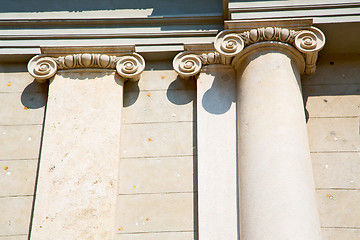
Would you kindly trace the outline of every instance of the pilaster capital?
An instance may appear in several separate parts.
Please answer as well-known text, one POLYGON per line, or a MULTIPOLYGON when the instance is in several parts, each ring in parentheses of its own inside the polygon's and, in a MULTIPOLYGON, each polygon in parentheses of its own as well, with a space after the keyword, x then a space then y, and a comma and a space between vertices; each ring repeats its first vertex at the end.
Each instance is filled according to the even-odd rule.
POLYGON ((207 65, 216 64, 221 64, 221 57, 219 53, 215 51, 213 44, 188 44, 183 47, 185 51, 180 53, 176 55, 173 61, 173 69, 184 79, 188 79, 197 76, 201 70, 203 66, 207 65))
POLYGON ((217 52, 220 53, 221 61, 225 64, 229 64, 236 65, 233 61, 234 57, 238 58, 242 55, 243 49, 250 45, 262 42, 281 42, 295 47, 299 52, 303 54, 305 63, 305 68, 304 73, 309 74, 315 72, 318 53, 324 46, 325 42, 325 36, 320 30, 314 27, 310 27, 303 29, 294 29, 283 27, 275 27, 269 26, 267 27, 262 27, 250 29, 245 31, 225 30, 219 33, 215 39, 214 45, 217 52))
POLYGON ((221 62, 221 57, 219 53, 217 52, 209 52, 199 53, 188 51, 184 51, 186 52, 181 52, 175 56, 174 60, 173 61, 173 67, 176 72, 184 79, 189 79, 189 78, 197 76, 201 69, 204 65, 213 64, 220 64, 221 62))
POLYGON ((143 57, 136 53, 131 53, 112 55, 97 53, 76 53, 74 54, 63 55, 57 56, 53 56, 45 54, 41 54, 34 57, 28 62, 28 71, 32 77, 33 77, 39 82, 43 82, 55 75, 58 70, 62 70, 86 68, 109 69, 116 69, 116 72, 126 80, 130 80, 135 81, 139 80, 141 74, 144 70, 145 66, 145 61, 143 57))

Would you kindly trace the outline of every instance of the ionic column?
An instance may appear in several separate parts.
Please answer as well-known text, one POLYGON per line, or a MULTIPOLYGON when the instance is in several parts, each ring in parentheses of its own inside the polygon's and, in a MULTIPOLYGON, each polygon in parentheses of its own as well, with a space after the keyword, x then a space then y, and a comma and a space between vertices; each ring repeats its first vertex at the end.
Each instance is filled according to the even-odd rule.
POLYGON ((220 55, 214 51, 213 46, 207 51, 194 52, 193 50, 201 50, 194 47, 185 46, 185 52, 180 53, 175 57, 173 62, 174 70, 183 78, 188 79, 188 81, 196 81, 197 87, 196 111, 197 147, 197 157, 198 221, 198 229, 199 240, 217 240, 221 239, 232 240, 238 240, 237 207, 237 180, 236 131, 236 73, 230 65, 225 65, 221 64, 220 55))
POLYGON ((312 73, 315 69, 317 53, 324 45, 325 39, 320 30, 312 27, 293 30, 291 28, 265 27, 243 31, 229 30, 221 32, 216 38, 215 47, 222 56, 222 60, 234 66, 237 72, 237 114, 239 181, 239 212, 240 240, 247 240, 317 240, 321 239, 320 228, 315 196, 315 192, 302 95, 300 74, 305 73, 312 73))
POLYGON ((133 53, 113 55, 88 53, 53 57, 46 55, 35 56, 28 64, 28 69, 31 75, 39 81, 50 80, 49 91, 46 111, 39 168, 31 233, 31 239, 38 240, 50 240, 65 239, 70 240, 93 239, 114 239, 116 230, 115 221, 117 190, 120 137, 121 114, 123 103, 123 84, 126 79, 137 80, 144 68, 144 60, 140 55, 133 53))

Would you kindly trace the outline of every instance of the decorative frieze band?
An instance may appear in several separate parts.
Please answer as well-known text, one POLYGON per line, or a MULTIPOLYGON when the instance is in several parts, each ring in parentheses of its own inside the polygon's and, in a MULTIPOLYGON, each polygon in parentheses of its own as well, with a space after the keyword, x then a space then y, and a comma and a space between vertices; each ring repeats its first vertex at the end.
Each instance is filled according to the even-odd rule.
POLYGON ((142 56, 136 53, 133 53, 121 56, 114 56, 105 54, 91 53, 86 53, 82 54, 74 54, 63 56, 53 57, 45 55, 37 55, 30 60, 28 64, 28 70, 31 76, 35 78, 38 82, 43 82, 55 75, 58 70, 70 69, 85 68, 114 69, 116 69, 117 73, 124 78, 135 81, 139 80, 141 74, 144 70, 145 66, 145 61, 142 56))
POLYGON ((305 73, 310 74, 314 72, 316 68, 315 64, 317 59, 318 53, 324 46, 325 42, 325 36, 320 30, 314 27, 311 27, 305 30, 294 30, 286 28, 274 27, 264 27, 238 32, 231 30, 226 30, 219 33, 215 40, 214 45, 216 52, 202 54, 187 52, 180 53, 174 58, 173 65, 176 72, 183 78, 189 78, 198 74, 203 64, 212 64, 216 63, 227 64, 234 64, 233 61, 234 57, 242 54, 243 49, 250 45, 265 41, 272 42, 282 42, 293 46, 303 54, 305 63, 305 73))

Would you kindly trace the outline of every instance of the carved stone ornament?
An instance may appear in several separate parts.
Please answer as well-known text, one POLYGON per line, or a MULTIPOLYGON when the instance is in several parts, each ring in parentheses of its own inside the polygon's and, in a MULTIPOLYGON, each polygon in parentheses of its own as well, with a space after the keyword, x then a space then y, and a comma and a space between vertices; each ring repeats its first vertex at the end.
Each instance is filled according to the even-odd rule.
POLYGON ((76 54, 54 57, 43 55, 37 55, 30 60, 28 64, 28 70, 31 76, 35 78, 39 82, 44 82, 56 74, 57 70, 75 69, 82 68, 91 68, 116 69, 117 73, 124 78, 134 81, 139 80, 141 74, 144 70, 145 66, 145 61, 142 56, 136 53, 120 56, 113 56, 104 54, 90 53, 86 53, 82 54, 76 54))
POLYGON ((233 64, 232 61, 235 56, 240 56, 247 46, 261 42, 279 42, 291 45, 303 54, 305 63, 305 68, 304 73, 309 74, 315 72, 316 68, 315 64, 317 59, 318 53, 324 46, 325 42, 325 36, 320 30, 314 27, 310 27, 305 30, 294 30, 286 28, 274 27, 262 27, 245 31, 237 32, 234 30, 226 30, 219 33, 216 38, 214 44, 216 52, 209 52, 203 53, 187 51, 179 53, 173 60, 173 68, 182 78, 187 79, 197 76, 203 65, 210 64, 233 64))
POLYGON ((178 54, 174 57, 173 63, 173 67, 176 72, 184 79, 188 79, 197 75, 200 71, 203 65, 221 63, 221 58, 219 53, 215 52, 210 52, 199 54, 198 54, 194 52, 182 52, 178 54))
POLYGON ((285 28, 273 27, 262 28, 252 29, 248 31, 240 32, 235 32, 228 30, 223 31, 217 35, 214 45, 216 50, 221 54, 221 62, 224 64, 231 64, 234 57, 240 54, 245 47, 259 42, 272 41, 285 43, 293 46, 304 55, 305 65, 305 73, 310 74, 314 72, 316 68, 315 64, 317 59, 318 53, 324 46, 325 42, 325 36, 320 30, 314 27, 304 30, 297 30, 297 31, 285 28))

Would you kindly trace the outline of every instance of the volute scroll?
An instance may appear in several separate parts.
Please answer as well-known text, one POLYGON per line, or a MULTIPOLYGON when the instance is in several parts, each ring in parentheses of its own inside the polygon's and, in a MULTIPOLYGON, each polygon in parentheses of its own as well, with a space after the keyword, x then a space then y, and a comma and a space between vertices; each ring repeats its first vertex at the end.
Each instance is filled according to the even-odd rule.
POLYGON ((219 53, 217 52, 205 52, 201 53, 197 52, 186 51, 180 53, 176 55, 173 61, 173 69, 179 74, 181 78, 185 79, 189 79, 195 77, 199 74, 201 70, 204 65, 216 64, 220 64, 221 62, 221 57, 219 53))

